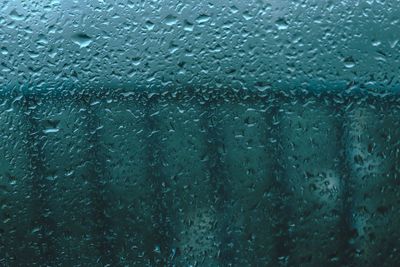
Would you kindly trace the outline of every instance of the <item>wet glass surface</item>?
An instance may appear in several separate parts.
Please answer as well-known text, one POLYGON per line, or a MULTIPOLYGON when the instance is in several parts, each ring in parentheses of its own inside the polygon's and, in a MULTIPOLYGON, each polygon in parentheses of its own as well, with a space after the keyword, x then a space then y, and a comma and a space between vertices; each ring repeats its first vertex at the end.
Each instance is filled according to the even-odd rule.
POLYGON ((374 265, 391 266, 399 260, 398 248, 399 144, 399 101, 397 96, 350 95, 333 93, 312 93, 300 91, 259 94, 246 91, 229 92, 194 90, 155 94, 107 90, 95 93, 90 91, 73 94, 69 91, 19 95, 3 94, 4 101, 1 107, 2 130, 1 193, 1 263, 6 266, 196 266, 321 266, 370 266, 374 265))
POLYGON ((287 0, 227 1, 144 1, 122 0, 42 1, 4 0, 0 9, 0 152, 0 266, 395 266, 400 262, 399 197, 400 128, 399 67, 399 6, 396 1, 291 1, 287 0))

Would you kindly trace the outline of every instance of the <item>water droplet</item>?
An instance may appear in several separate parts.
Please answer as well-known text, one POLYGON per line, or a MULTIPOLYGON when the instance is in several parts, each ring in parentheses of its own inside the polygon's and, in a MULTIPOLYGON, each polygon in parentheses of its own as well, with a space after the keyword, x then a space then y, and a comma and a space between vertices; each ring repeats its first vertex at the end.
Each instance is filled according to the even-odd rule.
POLYGON ((0 50, 2 55, 7 55, 8 53, 8 49, 6 47, 2 47, 0 50))
POLYGON ((11 19, 18 21, 24 20, 24 16, 20 14, 15 10, 17 9, 13 9, 10 13, 10 15, 9 13, 11 19))
POLYGON ((132 64, 136 66, 140 65, 141 61, 141 57, 135 57, 133 58, 132 59, 132 64))
POLYGON ((350 56, 350 57, 345 58, 344 61, 343 61, 346 68, 353 68, 355 65, 355 60, 353 59, 354 58, 350 56))
POLYGON ((239 10, 235 5, 234 5, 230 7, 230 11, 234 14, 235 14, 240 11, 239 10))
POLYGON ((247 11, 246 10, 243 14, 243 16, 245 20, 249 20, 253 18, 252 14, 251 16, 250 13, 247 11))
POLYGON ((210 20, 210 16, 209 16, 205 14, 202 14, 196 18, 196 22, 200 24, 204 23, 210 20))
POLYGON ((156 245, 154 248, 154 252, 157 253, 161 253, 161 250, 160 245, 156 245))
POLYGON ((92 41, 92 38, 86 34, 84 33, 77 33, 73 35, 72 36, 72 41, 76 44, 80 46, 80 48, 82 48, 86 47, 90 45, 92 41))
POLYGON ((399 40, 397 39, 389 41, 389 44, 391 48, 394 48, 397 44, 399 40))
POLYGON ((47 178, 46 179, 49 181, 55 181, 57 179, 57 175, 49 175, 45 177, 47 178))
POLYGON ((66 172, 65 175, 66 176, 68 177, 73 175, 74 174, 74 170, 70 170, 66 172))
POLYGON ((375 47, 380 45, 381 43, 381 41, 377 40, 372 40, 372 46, 376 46, 375 47))
POLYGON ((146 26, 147 30, 153 30, 154 28, 154 23, 152 21, 148 20, 145 22, 145 28, 146 26))
POLYGON ((184 20, 184 30, 187 31, 192 32, 194 28, 194 25, 188 21, 186 20, 184 20))
POLYGON ((278 29, 279 30, 284 30, 288 28, 288 24, 286 20, 283 18, 278 18, 280 19, 276 20, 276 22, 275 22, 278 29))
POLYGON ((177 24, 178 20, 176 16, 171 15, 167 15, 165 18, 165 24, 169 26, 173 26, 173 25, 177 24))
POLYGON ((40 227, 36 227, 32 229, 31 233, 34 234, 40 231, 40 227))
POLYGON ((50 128, 43 130, 43 133, 46 134, 55 133, 59 132, 59 129, 57 128, 50 128))

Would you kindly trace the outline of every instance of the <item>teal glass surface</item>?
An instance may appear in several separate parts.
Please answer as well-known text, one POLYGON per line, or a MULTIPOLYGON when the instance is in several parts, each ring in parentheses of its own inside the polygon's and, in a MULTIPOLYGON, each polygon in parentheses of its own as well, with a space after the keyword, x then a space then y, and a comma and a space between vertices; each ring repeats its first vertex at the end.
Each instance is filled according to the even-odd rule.
POLYGON ((344 0, 260 0, 160 1, 138 0, 1 0, 0 8, 0 266, 268 266, 390 266, 398 266, 400 262, 400 124, 399 72, 400 64, 400 3, 395 0, 344 0))

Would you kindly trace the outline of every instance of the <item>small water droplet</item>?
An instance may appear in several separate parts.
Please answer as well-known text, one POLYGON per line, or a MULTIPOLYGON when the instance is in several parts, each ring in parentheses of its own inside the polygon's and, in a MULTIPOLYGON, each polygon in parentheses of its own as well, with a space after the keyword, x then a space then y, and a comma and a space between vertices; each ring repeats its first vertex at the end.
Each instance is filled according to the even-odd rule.
POLYGON ((43 133, 46 134, 55 133, 59 132, 59 129, 57 128, 50 128, 43 130, 43 133))
POLYGON ((196 22, 200 24, 204 23, 210 20, 210 16, 209 16, 205 14, 202 14, 196 18, 196 22))
POLYGON ((389 41, 389 44, 391 48, 395 48, 395 47, 397 44, 399 40, 397 39, 389 41))
POLYGON ((31 233, 34 234, 40 231, 40 227, 36 227, 32 229, 31 233))
POLYGON ((135 57, 133 58, 132 59, 132 64, 136 66, 140 65, 141 61, 141 57, 135 57))
POLYGON ((48 175, 50 176, 46 176, 46 179, 49 181, 55 181, 57 179, 57 175, 48 175))
POLYGON ((73 175, 74 174, 74 170, 70 170, 66 172, 65 175, 66 176, 68 177, 73 175))
POLYGON ((160 245, 156 245, 154 248, 154 252, 157 253, 161 253, 161 250, 160 245))
POLYGON ((355 65, 355 60, 353 59, 354 58, 350 56, 350 57, 345 58, 344 61, 343 61, 346 68, 353 68, 355 65))
POLYGON ((381 43, 381 41, 377 40, 372 40, 372 46, 376 46, 375 47, 380 45, 381 43))

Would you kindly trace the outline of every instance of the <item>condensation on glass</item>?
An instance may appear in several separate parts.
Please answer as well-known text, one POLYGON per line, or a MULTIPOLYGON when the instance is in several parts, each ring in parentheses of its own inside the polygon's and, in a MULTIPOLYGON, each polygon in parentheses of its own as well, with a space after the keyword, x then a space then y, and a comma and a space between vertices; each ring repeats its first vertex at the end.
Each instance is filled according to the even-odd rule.
POLYGON ((215 0, 211 1, 63 0, 40 1, 3 0, 0 6, 0 181, 0 266, 396 266, 400 261, 399 201, 400 125, 399 70, 400 6, 397 1, 265 0, 243 1, 215 0))

